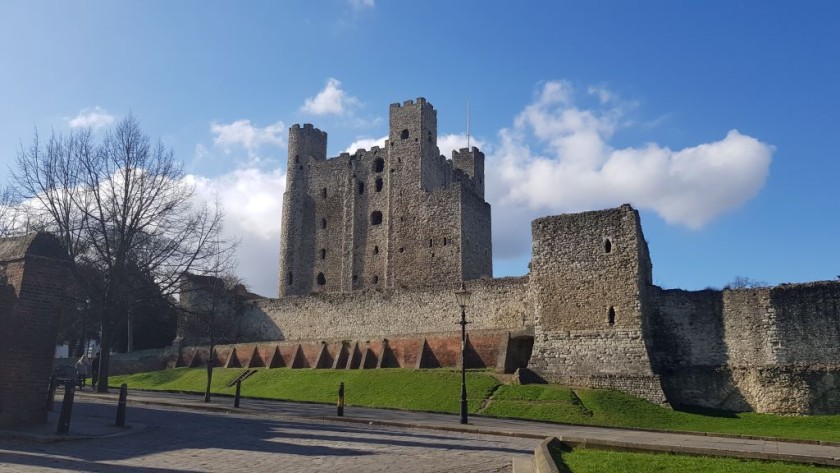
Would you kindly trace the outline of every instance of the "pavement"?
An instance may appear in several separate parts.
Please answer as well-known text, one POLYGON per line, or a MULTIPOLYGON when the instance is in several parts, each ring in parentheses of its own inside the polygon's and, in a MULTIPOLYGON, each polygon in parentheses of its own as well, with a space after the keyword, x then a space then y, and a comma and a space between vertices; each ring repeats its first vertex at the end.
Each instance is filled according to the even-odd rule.
MULTIPOLYGON (((154 417, 144 411, 150 409, 161 409, 171 413, 216 419, 237 418, 241 423, 246 419, 277 422, 281 425, 305 425, 312 429, 342 429, 377 429, 386 437, 394 431, 405 437, 436 435, 447 442, 477 442, 485 456, 472 458, 478 462, 479 470, 463 466, 468 471, 508 471, 511 457, 525 458, 531 455, 539 439, 555 436, 572 446, 695 454, 760 459, 833 466, 840 466, 840 446, 775 440, 632 430, 626 429, 578 426, 472 416, 469 425, 460 425, 457 415, 366 408, 346 406, 344 417, 336 417, 335 406, 242 398, 241 408, 233 408, 233 398, 215 397, 211 403, 204 403, 201 396, 187 394, 129 391, 128 430, 110 426, 116 408, 117 394, 77 393, 77 401, 99 407, 96 416, 75 413, 71 425, 71 435, 91 438, 139 433, 159 427, 154 417), (505 451, 505 462, 501 462, 492 452, 505 451)), ((39 432, 27 431, 30 435, 50 437, 54 435, 42 428, 39 432)), ((426 455, 416 450, 408 456, 426 455)), ((402 468, 401 471, 423 471, 427 470, 402 468)), ((325 464, 330 464, 329 455, 324 455, 325 464)), ((353 471, 345 465, 339 471, 353 471)), ((359 446, 351 439, 347 439, 353 447, 359 446)), ((0 437, 9 436, 7 432, 0 432, 0 437)), ((450 465, 446 464, 435 464, 439 468, 450 465)), ((427 471, 446 471, 445 469, 432 469, 427 471)), ((0 467, 3 456, 0 448, 0 467)), ((470 456, 458 455, 461 460, 470 456)), ((289 471, 316 471, 306 469, 289 471)), ((463 446, 473 448, 473 444, 463 446)))

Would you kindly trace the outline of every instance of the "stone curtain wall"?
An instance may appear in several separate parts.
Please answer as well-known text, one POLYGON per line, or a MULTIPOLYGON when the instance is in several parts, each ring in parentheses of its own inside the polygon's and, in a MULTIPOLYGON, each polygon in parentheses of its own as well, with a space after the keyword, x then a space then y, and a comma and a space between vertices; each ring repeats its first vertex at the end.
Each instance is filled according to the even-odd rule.
POLYGON ((0 239, 0 271, 3 283, 0 287, 0 427, 8 427, 45 422, 47 418, 46 401, 46 389, 51 375, 61 303, 67 284, 66 252, 55 237, 46 233, 34 233, 19 237, 0 239))
POLYGON ((649 272, 649 259, 638 222, 638 213, 628 205, 617 209, 543 218, 532 222, 533 242, 531 287, 535 312, 535 336, 531 367, 546 379, 576 385, 621 389, 660 403, 666 402, 658 377, 653 373, 643 330, 646 318, 644 293, 649 272))
MULTIPOLYGON (((243 331, 241 340, 267 341, 272 340, 299 341, 306 340, 367 339, 409 334, 459 331, 460 310, 456 304, 453 292, 457 286, 444 286, 357 291, 350 293, 325 293, 304 297, 287 297, 280 299, 263 299, 247 304, 242 320, 243 331)), ((533 324, 527 277, 469 281, 466 286, 473 294, 470 305, 467 309, 468 330, 502 330, 515 331, 532 330, 533 324)))
MULTIPOLYGON (((651 263, 637 212, 627 205, 620 208, 543 218, 533 222, 532 271, 528 277, 472 280, 466 285, 474 294, 467 314, 470 331, 494 330, 534 334, 530 367, 548 380, 574 385, 620 389, 656 402, 730 409, 782 413, 840 413, 840 282, 832 281, 743 290, 705 291, 664 290, 652 285, 651 263)), ((458 283, 431 286, 394 278, 410 287, 395 287, 258 300, 247 304, 239 319, 238 341, 293 341, 304 347, 317 340, 365 341, 376 349, 384 338, 436 333, 458 333, 459 312, 452 294, 458 283)), ((472 237, 465 233, 444 245, 440 229, 421 219, 397 230, 406 235, 412 227, 425 241, 424 254, 405 248, 403 262, 425 278, 434 278, 435 265, 418 267, 419 256, 457 255, 461 244, 471 248, 472 237)), ((449 362, 457 355, 457 346, 428 336, 425 343, 440 347, 431 351, 449 362)), ((408 366, 416 361, 416 340, 391 349, 408 366)), ((448 199, 448 192, 467 192, 454 183, 447 188, 424 194, 427 199, 448 199)), ((396 262, 401 254, 387 239, 383 253, 396 262)), ((422 203, 431 214, 443 208, 431 201, 422 203)), ((391 220, 400 218, 390 206, 391 220)), ((400 194, 397 186, 390 195, 400 194)))
POLYGON ((666 392, 671 403, 748 411, 807 414, 840 412, 840 332, 840 282, 828 281, 803 284, 787 284, 770 288, 693 292, 673 290, 658 292, 653 327, 656 367, 663 377, 666 392))

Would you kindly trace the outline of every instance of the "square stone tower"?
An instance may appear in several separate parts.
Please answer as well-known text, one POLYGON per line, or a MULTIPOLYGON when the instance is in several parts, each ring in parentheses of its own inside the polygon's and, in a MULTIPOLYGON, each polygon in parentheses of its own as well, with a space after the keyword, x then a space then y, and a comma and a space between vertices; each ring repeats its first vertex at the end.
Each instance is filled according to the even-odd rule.
POLYGON ((451 161, 441 156, 437 143, 436 109, 423 98, 390 106, 389 135, 384 148, 375 147, 326 159, 327 134, 307 124, 291 126, 289 137, 287 179, 282 221, 279 296, 307 295, 313 292, 347 292, 359 289, 458 283, 463 280, 492 277, 492 258, 490 228, 490 206, 484 200, 484 155, 475 147, 454 152, 451 161))

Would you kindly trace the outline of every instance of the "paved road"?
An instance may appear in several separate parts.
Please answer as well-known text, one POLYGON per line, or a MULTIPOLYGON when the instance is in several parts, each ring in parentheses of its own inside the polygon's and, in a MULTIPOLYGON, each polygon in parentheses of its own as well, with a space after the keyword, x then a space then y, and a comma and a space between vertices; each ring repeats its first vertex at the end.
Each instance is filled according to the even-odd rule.
MULTIPOLYGON (((130 435, 43 444, 16 440, 0 439, 0 471, 29 472, 53 471, 118 472, 130 471, 161 472, 366 472, 508 472, 514 455, 531 455, 536 442, 531 439, 419 430, 361 424, 347 424, 300 418, 293 420, 263 413, 240 414, 189 410, 177 407, 133 405, 129 410, 129 423, 143 423, 147 429, 130 435)), ((81 399, 74 408, 73 416, 77 419, 102 419, 103 424, 113 421, 113 405, 81 399)))
MULTIPOLYGON (((623 429, 577 426, 532 422, 519 420, 470 417, 470 428, 476 432, 490 432, 532 436, 536 438, 556 436, 570 442, 599 443, 603 445, 628 446, 632 448, 726 456, 746 457, 840 466, 840 446, 822 445, 741 438, 731 438, 701 435, 638 431, 623 429)), ((459 429, 458 415, 435 414, 392 410, 351 407, 347 408, 346 415, 360 421, 395 423, 408 426, 450 429, 459 429)), ((323 419, 335 415, 335 408, 328 405, 242 399, 242 409, 261 415, 269 415, 300 419, 323 419)), ((187 407, 191 406, 204 407, 200 396, 192 395, 140 392, 132 392, 129 398, 137 402, 167 403, 187 407)), ((213 405, 217 407, 231 407, 233 401, 229 398, 216 398, 213 405)), ((113 393, 109 398, 110 403, 115 398, 113 393)))

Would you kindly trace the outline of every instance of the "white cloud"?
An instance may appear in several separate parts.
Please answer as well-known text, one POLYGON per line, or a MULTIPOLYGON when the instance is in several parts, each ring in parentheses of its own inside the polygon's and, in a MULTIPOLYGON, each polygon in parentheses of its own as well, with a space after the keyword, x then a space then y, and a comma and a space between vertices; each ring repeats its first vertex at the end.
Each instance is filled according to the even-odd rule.
POLYGON ((355 9, 359 10, 369 8, 374 8, 375 4, 375 0, 348 0, 349 4, 355 9))
POLYGON ((344 151, 352 154, 359 149, 363 149, 368 150, 375 146, 380 146, 378 147, 383 148, 388 137, 387 135, 380 138, 360 138, 350 144, 344 151))
POLYGON ((527 250, 528 234, 517 227, 528 228, 527 221, 542 215, 604 208, 629 202, 638 208, 653 210, 668 222, 698 229, 720 215, 745 203, 761 190, 768 174, 774 147, 731 129, 721 140, 675 150, 651 142, 640 147, 616 148, 609 144, 610 137, 622 125, 626 109, 609 90, 589 88, 588 92, 599 97, 600 107, 580 109, 575 102, 575 89, 567 82, 556 81, 544 84, 535 99, 514 119, 514 125, 499 132, 499 144, 488 160, 487 190, 494 214, 494 248, 499 256, 514 256, 527 250))
MULTIPOLYGON (((445 156, 446 158, 451 159, 453 151, 462 149, 467 147, 467 138, 465 133, 459 134, 446 134, 438 136, 437 143, 441 155, 445 156)), ((485 145, 484 141, 471 136, 470 139, 470 147, 476 147, 486 154, 485 145)))
POLYGON ((286 132, 286 128, 282 120, 262 128, 253 125, 250 120, 242 119, 226 124, 212 123, 210 129, 214 136, 214 144, 227 149, 234 145, 240 145, 252 152, 257 150, 260 146, 267 145, 272 145, 280 147, 284 145, 283 137, 286 132))
POLYGON ((197 198, 209 202, 214 202, 217 198, 222 205, 225 213, 225 235, 242 239, 237 254, 238 264, 238 273, 249 285, 252 291, 267 296, 276 296, 279 258, 282 200, 285 189, 285 173, 277 170, 267 172, 256 168, 243 168, 217 177, 189 176, 189 181, 195 185, 197 198))
POLYGON ((359 101, 354 97, 348 95, 341 87, 341 82, 334 78, 329 78, 324 88, 314 97, 306 99, 304 104, 301 108, 301 111, 315 115, 342 115, 346 114, 359 105, 359 101))
POLYGON ((70 118, 66 118, 68 125, 73 128, 90 128, 94 130, 109 126, 115 121, 115 117, 99 106, 94 106, 96 107, 84 109, 78 113, 75 117, 70 118))

